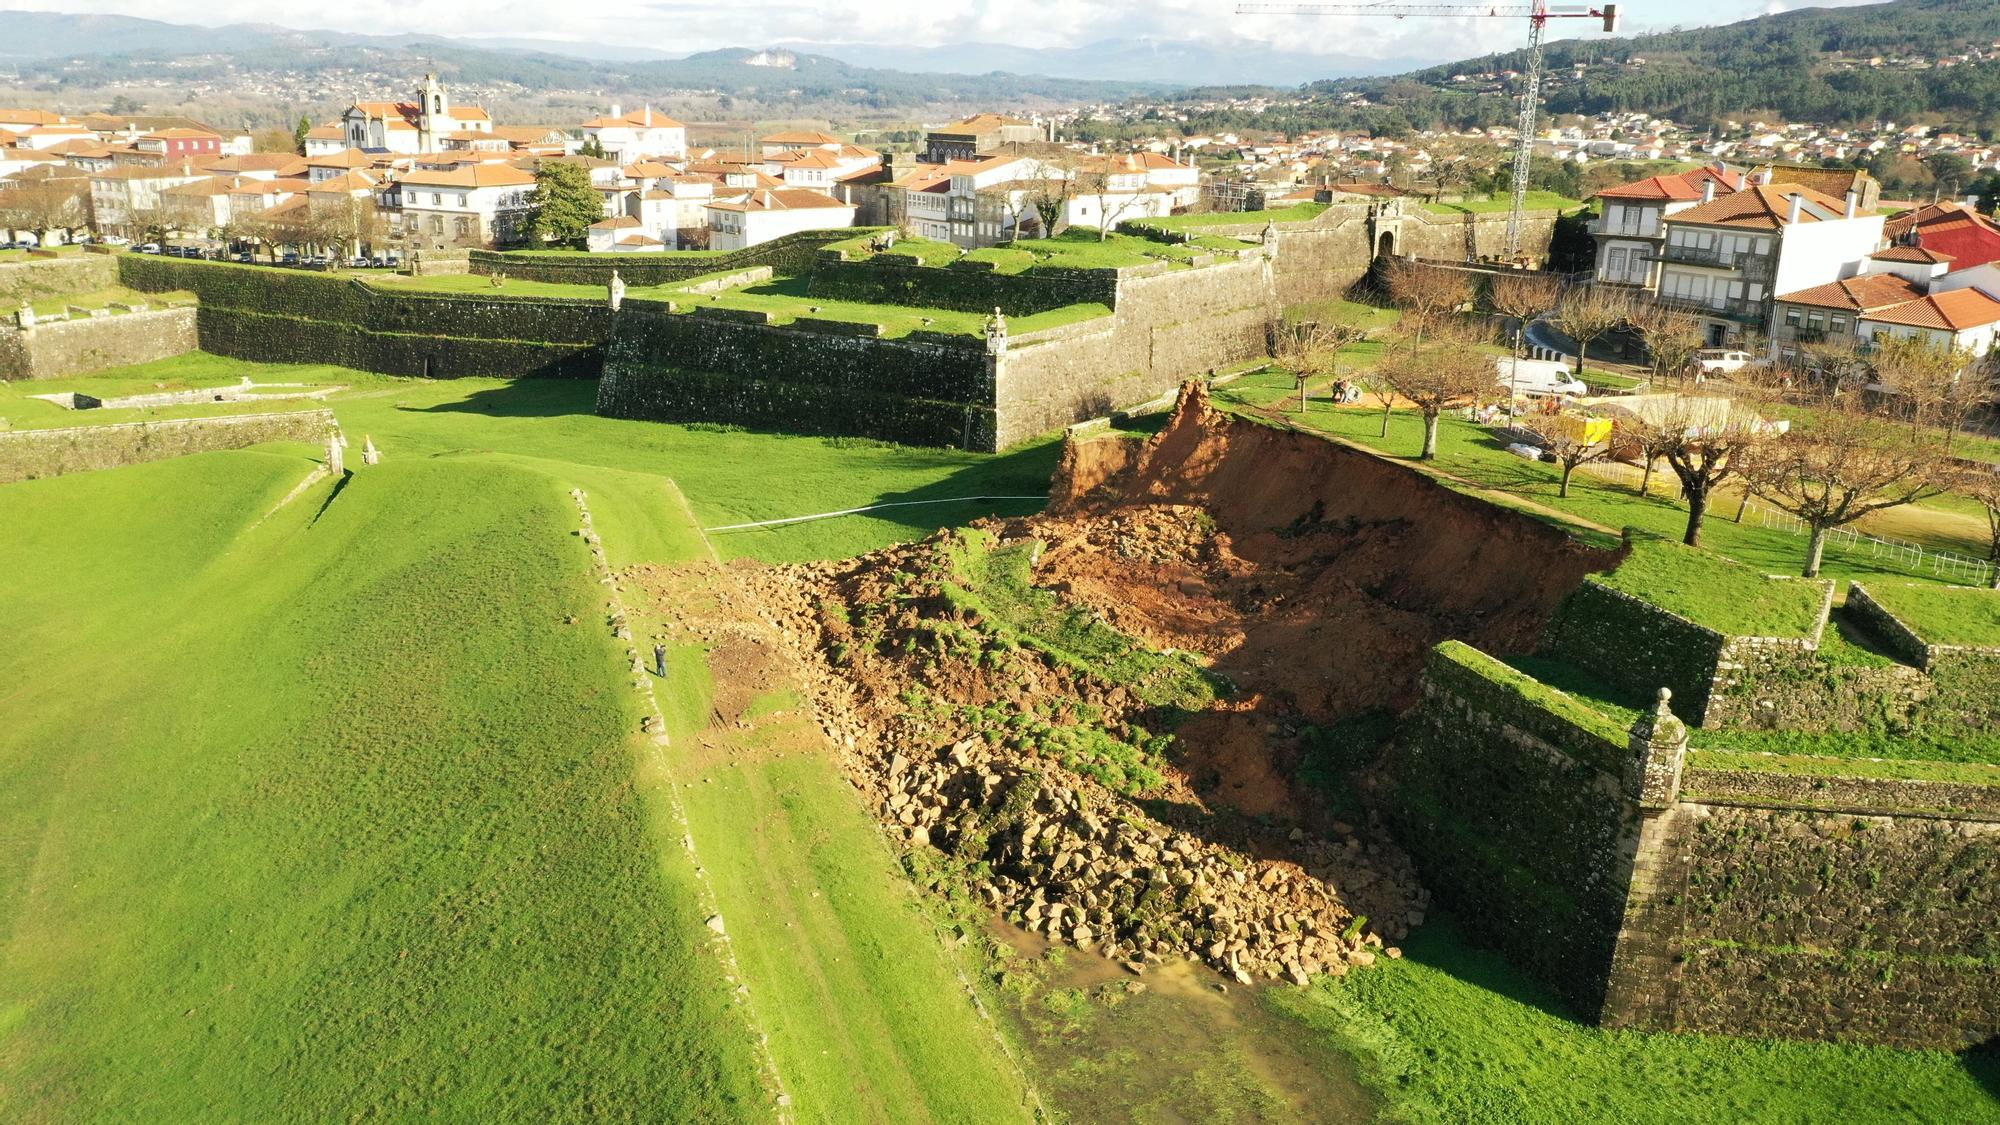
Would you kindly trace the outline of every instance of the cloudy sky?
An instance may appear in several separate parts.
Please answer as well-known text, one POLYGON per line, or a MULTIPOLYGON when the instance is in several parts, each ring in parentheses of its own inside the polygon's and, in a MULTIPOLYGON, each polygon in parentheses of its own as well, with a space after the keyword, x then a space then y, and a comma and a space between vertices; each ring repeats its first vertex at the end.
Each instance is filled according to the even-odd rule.
MULTIPOLYGON (((1235 0, 634 0, 619 4, 551 4, 546 0, 345 0, 326 9, 292 5, 273 10, 267 0, 15 0, 11 8, 132 15, 192 24, 258 22, 382 34, 401 33, 536 38, 559 50, 564 42, 602 42, 679 53, 722 47, 792 43, 862 43, 928 46, 973 42, 1009 42, 1028 47, 1075 46, 1110 38, 1270 42, 1291 50, 1346 56, 1447 58, 1520 45, 1524 35, 1510 23, 1477 19, 1449 25, 1438 21, 1234 16, 1235 0)), ((1728 22, 1788 7, 1849 6, 1870 0, 1825 0, 1788 4, 1788 0, 1633 0, 1625 5, 1628 30, 1728 22)), ((1585 21, 1562 21, 1581 32, 1585 21)))

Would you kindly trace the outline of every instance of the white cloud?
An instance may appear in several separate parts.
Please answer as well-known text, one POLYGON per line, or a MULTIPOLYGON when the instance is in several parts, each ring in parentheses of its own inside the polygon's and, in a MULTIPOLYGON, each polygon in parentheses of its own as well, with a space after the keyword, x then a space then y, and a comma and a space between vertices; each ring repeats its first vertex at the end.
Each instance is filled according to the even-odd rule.
MULTIPOLYGON (((21 8, 128 15, 206 25, 273 22, 359 33, 537 38, 558 50, 564 42, 594 42, 677 54, 729 46, 759 46, 777 42, 867 43, 927 46, 974 42, 1005 42, 1027 47, 1073 47, 1108 38, 1148 38, 1270 45, 1289 51, 1367 58, 1451 58, 1523 46, 1526 31, 1515 20, 1277 16, 1236 16, 1233 0, 812 0, 643 0, 623 5, 554 5, 542 0, 408 2, 404 0, 347 0, 319 15, 310 9, 290 9, 276 22, 266 0, 15 0, 21 8)), ((1688 25, 1721 22, 1757 15, 1767 0, 1688 0, 1675 8, 1676 21, 1688 25)), ((1589 34, 1586 20, 1559 21, 1556 35, 1589 34)), ((1815 0, 1834 7, 1875 0, 1815 0)))

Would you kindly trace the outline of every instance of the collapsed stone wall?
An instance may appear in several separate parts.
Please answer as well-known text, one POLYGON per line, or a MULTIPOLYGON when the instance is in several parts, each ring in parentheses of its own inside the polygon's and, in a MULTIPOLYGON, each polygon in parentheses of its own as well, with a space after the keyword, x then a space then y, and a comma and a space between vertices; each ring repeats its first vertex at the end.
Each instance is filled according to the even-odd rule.
POLYGON ((302 411, 0 432, 0 484, 108 468, 215 450, 234 449, 274 441, 322 442, 336 425, 331 410, 314 409, 302 411))
POLYGON ((1635 786, 1636 742, 1620 755, 1614 725, 1582 704, 1476 653, 1446 646, 1432 657, 1420 706, 1405 720, 1381 800, 1434 895, 1465 918, 1470 929, 1569 1000, 1581 1014, 1615 1027, 1882 1043, 1956 1050, 2000 1033, 2000 814, 2000 786, 1842 777, 1834 759, 1818 774, 1781 774, 1691 766, 1664 771, 1659 794, 1635 786))
POLYGON ((108 368, 147 362, 187 353, 197 348, 197 311, 191 306, 57 320, 40 320, 30 328, 0 327, 0 380, 25 380, 67 378, 108 368))

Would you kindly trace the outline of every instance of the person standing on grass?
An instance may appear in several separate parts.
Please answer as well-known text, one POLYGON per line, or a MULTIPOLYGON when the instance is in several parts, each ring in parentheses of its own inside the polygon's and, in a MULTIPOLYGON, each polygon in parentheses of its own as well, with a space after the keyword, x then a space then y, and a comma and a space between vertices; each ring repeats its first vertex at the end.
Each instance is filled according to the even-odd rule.
POLYGON ((654 667, 656 677, 664 679, 666 676, 666 649, 664 645, 656 643, 653 647, 654 667))

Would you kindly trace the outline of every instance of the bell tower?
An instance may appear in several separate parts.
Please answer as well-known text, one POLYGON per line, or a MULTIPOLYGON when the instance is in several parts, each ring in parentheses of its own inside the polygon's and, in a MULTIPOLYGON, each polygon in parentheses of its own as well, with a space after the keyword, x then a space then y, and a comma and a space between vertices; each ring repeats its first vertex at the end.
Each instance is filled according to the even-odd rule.
POLYGON ((417 98, 419 111, 418 120, 420 151, 434 152, 439 150, 442 138, 456 129, 446 88, 434 73, 426 73, 417 98))

